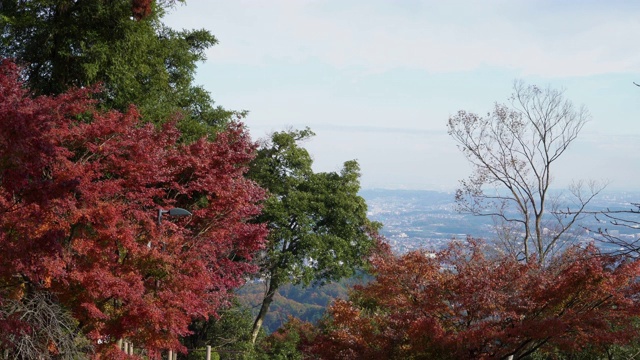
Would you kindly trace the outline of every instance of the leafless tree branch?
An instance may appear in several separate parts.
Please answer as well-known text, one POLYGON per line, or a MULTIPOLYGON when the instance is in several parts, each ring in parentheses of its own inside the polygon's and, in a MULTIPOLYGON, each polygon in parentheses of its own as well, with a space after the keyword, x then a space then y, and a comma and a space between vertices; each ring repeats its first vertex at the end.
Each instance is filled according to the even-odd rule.
POLYGON ((577 108, 563 96, 563 92, 549 88, 543 89, 515 81, 510 105, 496 104, 493 110, 485 116, 460 111, 449 119, 448 126, 449 133, 473 167, 473 172, 469 178, 460 182, 460 188, 456 194, 458 210, 480 216, 490 216, 496 219, 496 224, 509 227, 504 231, 498 231, 499 238, 510 252, 522 253, 527 260, 535 254, 539 261, 544 261, 558 245, 571 236, 568 231, 581 218, 586 206, 606 185, 595 183, 578 183, 565 195, 553 197, 550 191, 555 163, 570 146, 591 116, 584 107, 577 108), (558 201, 572 204, 574 213, 570 216, 554 216, 550 209, 559 206, 558 201))
POLYGON ((51 359, 72 360, 87 359, 93 348, 88 340, 80 335, 73 317, 55 301, 49 293, 42 291, 36 291, 19 300, 4 299, 0 307, 0 320, 14 319, 20 326, 15 328, 15 331, 9 334, 4 334, 0 339, 0 350, 9 352, 12 359, 40 359, 47 360, 51 359))

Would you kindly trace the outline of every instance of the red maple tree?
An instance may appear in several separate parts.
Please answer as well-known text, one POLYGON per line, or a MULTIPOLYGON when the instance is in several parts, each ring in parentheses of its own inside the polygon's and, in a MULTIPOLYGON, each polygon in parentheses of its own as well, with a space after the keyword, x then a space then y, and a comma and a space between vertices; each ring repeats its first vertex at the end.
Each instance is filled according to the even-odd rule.
MULTIPOLYGON (((0 250, 0 304, 29 298, 30 294, 45 291, 74 316, 80 329, 96 347, 96 358, 116 358, 124 354, 115 348, 116 339, 126 338, 155 357, 163 349, 183 350, 177 338, 188 333, 187 327, 193 318, 215 315, 216 309, 227 302, 229 290, 242 284, 247 274, 257 269, 249 262, 255 252, 262 248, 266 234, 265 226, 249 221, 260 212, 259 204, 265 192, 243 176, 256 148, 241 124, 234 124, 211 141, 204 139, 191 144, 179 144, 179 132, 171 122, 159 128, 141 122, 134 106, 126 113, 98 111, 90 98, 95 89, 78 89, 53 97, 31 97, 20 81, 17 67, 5 59, 0 65, 0 250), (158 224, 158 209, 187 208, 194 216, 177 218, 166 217, 158 224)), ((0 315, 0 345, 5 346, 23 329, 15 317, 0 315)))
POLYGON ((505 358, 511 355, 518 360, 537 351, 579 352, 587 346, 596 351, 605 352, 608 346, 626 344, 640 335, 639 330, 632 319, 640 314, 637 297, 640 284, 636 281, 640 263, 599 254, 593 246, 569 249, 550 264, 543 266, 536 262, 523 263, 507 256, 487 256, 482 242, 471 240, 467 244, 457 243, 438 253, 413 252, 397 258, 389 254, 377 257, 372 261, 376 279, 366 286, 357 287, 348 301, 338 299, 329 310, 329 318, 321 323, 318 336, 304 348, 306 352, 325 359, 425 358, 434 359, 482 359, 505 358))

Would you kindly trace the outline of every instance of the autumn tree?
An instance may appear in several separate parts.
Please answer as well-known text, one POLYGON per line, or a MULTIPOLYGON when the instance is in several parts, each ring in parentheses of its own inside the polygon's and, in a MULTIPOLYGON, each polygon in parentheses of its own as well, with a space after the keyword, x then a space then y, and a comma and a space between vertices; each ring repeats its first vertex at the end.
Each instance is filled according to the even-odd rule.
POLYGON ((258 261, 266 287, 264 297, 252 331, 252 338, 254 342, 274 296, 280 286, 288 283, 308 285, 314 283, 323 283, 352 275, 355 269, 364 263, 368 252, 375 242, 376 224, 371 223, 366 216, 366 202, 359 195, 359 167, 356 161, 347 161, 340 172, 313 172, 311 155, 298 144, 314 134, 308 129, 296 131, 276 132, 260 146, 256 157, 252 162, 249 177, 270 192, 258 221, 266 224, 269 230, 268 243, 263 255, 258 261))
POLYGON ((193 142, 205 134, 219 132, 233 117, 233 112, 215 106, 209 94, 202 87, 192 84, 197 62, 205 60, 205 51, 218 42, 207 30, 172 30, 161 22, 162 17, 175 1, 137 0, 85 0, 81 1, 21 0, 2 0, 0 15, 2 22, 0 41, 0 58, 13 58, 24 68, 23 74, 34 94, 54 95, 62 93, 72 87, 85 87, 100 83, 104 91, 94 95, 103 107, 126 111, 131 103, 135 104, 145 121, 160 123, 172 117, 176 111, 182 113, 184 118, 177 125, 186 139, 193 142))
POLYGON ((285 323, 261 342, 259 348, 259 352, 256 357, 258 360, 277 359, 298 360, 307 359, 306 354, 299 349, 306 344, 312 343, 316 335, 316 330, 311 323, 302 321, 294 317, 289 317, 285 323))
POLYGON ((565 98, 562 91, 515 82, 510 105, 497 104, 485 117, 462 110, 448 120, 448 131, 473 167, 473 172, 467 180, 463 180, 456 194, 456 200, 460 211, 476 215, 493 217, 498 225, 498 234, 508 250, 517 256, 529 259, 535 255, 538 261, 544 262, 563 241, 570 237, 569 230, 582 217, 585 207, 603 188, 602 184, 577 182, 571 185, 568 193, 554 194, 551 189, 557 162, 578 136, 590 116, 584 107, 577 108, 565 98))
POLYGON ((609 208, 598 211, 590 211, 589 213, 593 215, 598 222, 599 226, 587 229, 594 233, 597 240, 608 245, 616 249, 610 251, 620 254, 625 254, 638 258, 640 255, 640 239, 634 238, 622 238, 619 234, 620 230, 637 229, 640 225, 640 203, 631 203, 629 208, 617 208, 615 209, 609 208))
MULTIPOLYGON (((253 254, 261 249, 266 235, 265 226, 249 221, 259 214, 264 191, 244 176, 256 148, 240 124, 233 124, 213 141, 200 140, 189 144, 178 143, 180 133, 170 121, 160 129, 140 123, 140 116, 133 106, 126 113, 96 110, 92 88, 69 91, 56 96, 31 96, 19 79, 19 68, 5 60, 0 67, 0 174, 0 327, 0 350, 16 351, 17 339, 43 332, 37 322, 29 322, 23 313, 30 301, 45 293, 50 309, 60 308, 60 320, 69 311, 75 321, 72 325, 95 346, 95 357, 114 359, 124 356, 115 346, 116 340, 126 338, 155 359, 163 349, 184 350, 178 338, 187 334, 192 319, 209 317, 228 302, 229 290, 240 286, 257 268, 252 263, 253 254), (159 225, 158 209, 186 208, 194 215, 180 218, 165 217, 159 225)), ((44 339, 51 356, 66 356, 59 339, 44 339)))
POLYGON ((632 320, 640 311, 637 295, 640 289, 637 280, 640 263, 619 257, 601 256, 593 245, 585 248, 572 247, 543 267, 539 262, 521 262, 509 255, 487 256, 484 243, 471 239, 468 243, 454 242, 447 249, 433 253, 417 251, 398 257, 389 254, 373 258, 374 282, 357 287, 348 300, 337 300, 328 311, 329 317, 319 324, 319 334, 304 347, 308 355, 323 359, 503 359, 511 355, 515 359, 522 359, 535 353, 541 355, 557 353, 576 354, 589 347, 591 354, 605 355, 614 347, 630 343, 640 335, 640 330, 632 320))

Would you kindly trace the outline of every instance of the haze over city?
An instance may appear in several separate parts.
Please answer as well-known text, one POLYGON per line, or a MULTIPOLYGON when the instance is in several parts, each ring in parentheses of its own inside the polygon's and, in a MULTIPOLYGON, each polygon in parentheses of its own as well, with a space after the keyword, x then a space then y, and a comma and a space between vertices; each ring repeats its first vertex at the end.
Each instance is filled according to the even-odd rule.
POLYGON ((636 139, 640 133, 640 90, 632 81, 640 82, 640 54, 631 40, 639 28, 640 3, 627 1, 591 1, 579 2, 531 1, 444 2, 428 1, 214 1, 196 0, 174 7, 164 21, 175 29, 207 28, 217 37, 220 43, 207 51, 208 60, 200 65, 195 82, 204 86, 220 106, 251 111, 245 121, 255 139, 282 129, 310 127, 318 135, 305 145, 314 156, 316 171, 337 171, 345 160, 358 159, 362 169, 362 187, 370 188, 451 190, 471 171, 446 131, 447 118, 462 109, 482 114, 490 111, 495 102, 507 103, 514 79, 522 79, 527 83, 566 89, 565 95, 577 106, 586 105, 593 117, 554 171, 556 187, 564 187, 574 179, 609 179, 611 189, 635 189, 639 174, 640 144, 636 139))

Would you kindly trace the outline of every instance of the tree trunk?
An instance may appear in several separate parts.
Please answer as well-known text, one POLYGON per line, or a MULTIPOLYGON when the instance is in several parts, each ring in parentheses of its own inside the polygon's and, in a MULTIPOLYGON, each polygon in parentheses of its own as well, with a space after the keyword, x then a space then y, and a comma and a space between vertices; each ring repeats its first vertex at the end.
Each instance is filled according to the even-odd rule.
POLYGON ((279 284, 274 280, 272 275, 271 281, 270 279, 269 284, 268 290, 264 298, 259 312, 254 323, 252 331, 252 344, 256 345, 255 344, 258 334, 262 326, 265 317, 273 300, 273 298, 279 286, 279 284))

